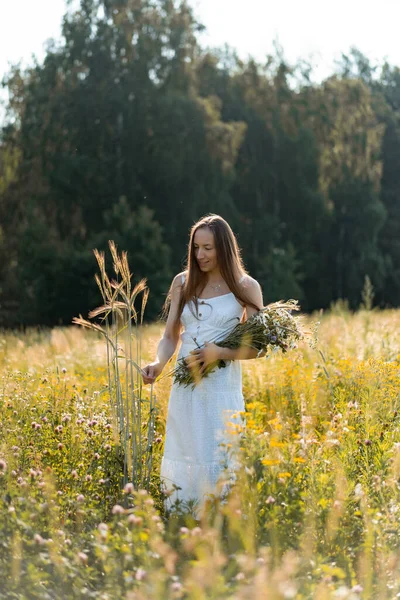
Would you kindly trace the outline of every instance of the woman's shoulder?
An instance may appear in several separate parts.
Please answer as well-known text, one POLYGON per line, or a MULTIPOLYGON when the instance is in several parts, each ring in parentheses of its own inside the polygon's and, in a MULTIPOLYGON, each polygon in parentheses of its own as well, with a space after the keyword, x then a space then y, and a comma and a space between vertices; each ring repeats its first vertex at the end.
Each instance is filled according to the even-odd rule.
POLYGON ((252 277, 246 273, 241 278, 239 281, 239 285, 240 285, 243 291, 244 295, 250 303, 251 306, 256 306, 260 309, 263 305, 263 297, 261 287, 257 280, 252 277))
POLYGON ((181 287, 184 285, 187 275, 187 271, 183 271, 179 273, 173 278, 172 285, 174 287, 181 287))
POLYGON ((181 297, 186 276, 186 271, 182 271, 184 272, 179 273, 173 277, 169 292, 172 301, 179 302, 181 297))
POLYGON ((257 280, 252 277, 247 273, 246 273, 242 275, 242 276, 239 280, 239 284, 242 288, 250 291, 251 290, 258 290, 260 289, 260 285, 257 280))

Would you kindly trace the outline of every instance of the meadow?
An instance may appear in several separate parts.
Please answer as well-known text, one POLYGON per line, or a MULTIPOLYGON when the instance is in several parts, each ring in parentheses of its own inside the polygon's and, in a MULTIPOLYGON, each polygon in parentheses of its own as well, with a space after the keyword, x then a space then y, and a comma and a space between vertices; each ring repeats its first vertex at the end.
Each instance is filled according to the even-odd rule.
MULTIPOLYGON (((237 479, 224 502, 212 497, 198 522, 184 506, 173 515, 165 515, 159 487, 159 467, 162 454, 170 379, 166 377, 155 385, 156 409, 151 478, 148 491, 121 484, 121 457, 113 425, 108 391, 105 340, 98 334, 74 326, 49 330, 33 329, 22 333, 2 331, 0 335, 0 599, 66 599, 97 598, 102 600, 195 599, 309 599, 394 599, 400 597, 400 310, 351 312, 340 302, 325 314, 310 316, 310 328, 318 321, 315 343, 304 343, 291 353, 243 362, 246 428, 232 428, 228 451, 236 451, 240 462, 237 479)), ((142 364, 153 358, 163 324, 142 326, 142 364)))

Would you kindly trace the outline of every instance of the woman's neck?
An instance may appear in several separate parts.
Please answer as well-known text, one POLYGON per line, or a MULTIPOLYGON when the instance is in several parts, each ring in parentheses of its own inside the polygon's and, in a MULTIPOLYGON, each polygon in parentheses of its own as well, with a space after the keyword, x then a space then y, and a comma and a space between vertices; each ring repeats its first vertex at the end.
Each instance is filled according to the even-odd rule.
POLYGON ((214 283, 220 283, 223 279, 219 269, 215 269, 207 274, 207 283, 213 284, 214 283))

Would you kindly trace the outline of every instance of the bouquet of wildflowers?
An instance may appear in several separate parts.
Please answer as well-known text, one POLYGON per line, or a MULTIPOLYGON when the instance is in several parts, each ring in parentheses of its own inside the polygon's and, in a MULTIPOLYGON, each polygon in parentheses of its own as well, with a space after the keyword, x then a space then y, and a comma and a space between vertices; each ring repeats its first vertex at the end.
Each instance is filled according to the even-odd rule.
MULTIPOLYGON (((263 355, 268 357, 270 352, 281 350, 285 352, 296 347, 299 341, 305 337, 299 321, 299 317, 294 317, 291 313, 300 309, 296 300, 290 300, 286 302, 276 302, 265 307, 245 321, 236 325, 223 340, 213 342, 220 347, 235 349, 244 348, 252 348, 258 351, 257 357, 263 355)), ((219 360, 209 365, 201 375, 189 368, 185 360, 181 358, 173 372, 175 382, 186 387, 190 385, 195 386, 198 381, 217 369, 226 367, 226 361, 219 360)))

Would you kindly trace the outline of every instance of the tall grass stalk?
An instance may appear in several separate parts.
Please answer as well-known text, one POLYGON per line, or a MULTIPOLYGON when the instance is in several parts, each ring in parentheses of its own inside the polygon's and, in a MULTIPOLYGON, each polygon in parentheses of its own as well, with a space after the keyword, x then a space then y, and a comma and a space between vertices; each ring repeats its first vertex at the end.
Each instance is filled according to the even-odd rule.
POLYGON ((105 337, 107 354, 108 390, 111 405, 114 437, 118 453, 123 462, 122 488, 130 481, 136 489, 149 489, 152 464, 152 452, 157 408, 156 399, 152 385, 149 400, 142 396, 142 381, 140 364, 142 347, 141 332, 144 314, 149 292, 144 279, 132 287, 132 278, 126 252, 118 253, 114 242, 109 240, 109 246, 113 261, 113 267, 116 278, 112 280, 107 276, 104 253, 94 250, 100 273, 95 278, 103 300, 103 304, 89 313, 89 319, 100 318, 101 324, 85 319, 81 316, 73 318, 73 323, 94 330, 105 337), (135 307, 137 303, 141 304, 139 310, 135 307))

